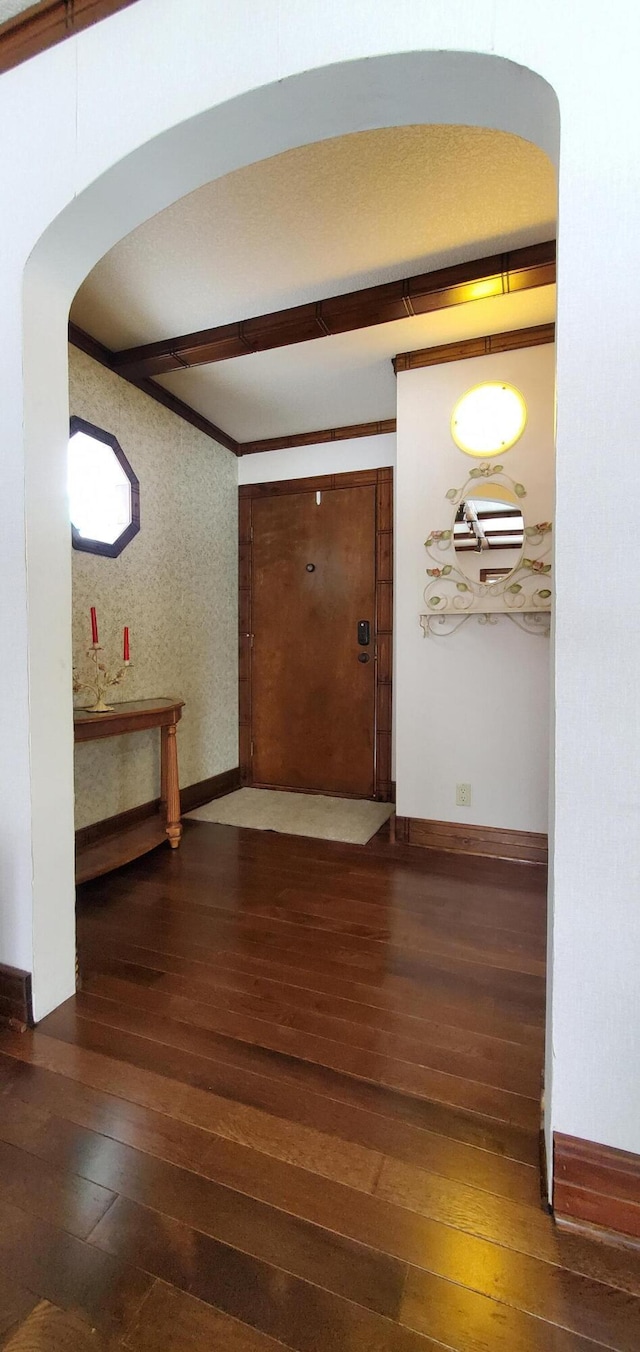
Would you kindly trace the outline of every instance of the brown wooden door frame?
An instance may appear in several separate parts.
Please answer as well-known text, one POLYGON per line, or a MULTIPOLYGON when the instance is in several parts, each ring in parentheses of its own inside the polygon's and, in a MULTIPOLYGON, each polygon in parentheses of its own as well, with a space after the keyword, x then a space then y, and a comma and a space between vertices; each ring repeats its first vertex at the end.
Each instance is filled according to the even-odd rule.
POLYGON ((277 495, 321 491, 374 485, 376 492, 375 645, 375 734, 374 797, 380 801, 392 801, 391 751, 393 604, 393 469, 384 468, 241 486, 239 490, 239 756, 242 785, 253 784, 252 758, 251 675, 252 609, 252 505, 254 500, 277 495))

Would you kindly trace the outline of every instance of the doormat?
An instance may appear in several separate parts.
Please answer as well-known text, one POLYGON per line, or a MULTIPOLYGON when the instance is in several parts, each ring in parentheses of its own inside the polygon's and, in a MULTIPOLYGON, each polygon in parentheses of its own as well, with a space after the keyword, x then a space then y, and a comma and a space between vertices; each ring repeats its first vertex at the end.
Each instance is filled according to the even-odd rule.
POLYGON ((191 818, 209 822, 357 844, 366 844, 395 811, 392 804, 264 789, 244 788, 212 801, 187 814, 191 818))

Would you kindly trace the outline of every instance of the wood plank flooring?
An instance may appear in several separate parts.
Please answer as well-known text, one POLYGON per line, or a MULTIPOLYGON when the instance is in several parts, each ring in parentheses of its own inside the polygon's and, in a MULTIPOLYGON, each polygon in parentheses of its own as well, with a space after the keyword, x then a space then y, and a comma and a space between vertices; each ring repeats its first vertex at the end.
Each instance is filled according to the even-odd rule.
POLYGON ((0 1031, 0 1346, 11 1352, 274 1352, 283 1346, 296 1352, 636 1352, 640 1346, 640 1255, 556 1231, 540 1202, 538 1139, 544 1008, 545 878, 540 867, 450 856, 390 844, 384 833, 364 848, 187 821, 181 851, 161 850, 81 889, 77 927, 83 990, 28 1034, 0 1031))

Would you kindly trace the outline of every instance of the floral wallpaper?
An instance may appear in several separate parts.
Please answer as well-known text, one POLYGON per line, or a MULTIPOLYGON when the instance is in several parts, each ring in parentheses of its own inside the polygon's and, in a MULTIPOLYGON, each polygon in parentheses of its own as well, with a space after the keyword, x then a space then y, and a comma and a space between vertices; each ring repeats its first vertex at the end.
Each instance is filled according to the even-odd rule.
MULTIPOLYGON (((122 626, 131 627, 131 665, 124 685, 113 692, 116 700, 175 695, 186 701, 178 731, 180 782, 184 787, 237 765, 237 459, 229 452, 72 346, 70 350, 70 411, 115 434, 140 481, 141 531, 117 559, 73 551, 73 663, 84 671, 86 650, 91 641, 90 606, 97 607, 101 644, 110 663, 122 659, 122 626)), ((76 827, 84 826, 159 796, 159 732, 154 730, 77 746, 75 759, 76 827)))

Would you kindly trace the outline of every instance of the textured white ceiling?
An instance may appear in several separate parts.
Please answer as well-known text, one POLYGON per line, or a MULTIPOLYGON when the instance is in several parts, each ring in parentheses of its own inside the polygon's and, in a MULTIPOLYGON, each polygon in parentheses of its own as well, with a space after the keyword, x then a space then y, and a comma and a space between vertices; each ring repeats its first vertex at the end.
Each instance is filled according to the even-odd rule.
POLYGON ((540 150, 521 139, 501 133, 466 127, 408 127, 354 134, 297 149, 226 176, 202 188, 155 216, 119 243, 93 270, 74 301, 73 320, 111 347, 122 347, 241 319, 517 245, 553 237, 555 226, 555 186, 552 166, 540 150))
POLYGON ((0 0, 0 24, 19 13, 34 6, 35 0, 0 0))
POLYGON ((390 359, 395 353, 550 321, 555 318, 555 286, 472 303, 431 314, 179 372, 156 379, 240 441, 251 440, 396 417, 396 383, 390 359))
MULTIPOLYGON (((517 137, 478 128, 417 126, 365 132, 296 149, 223 177, 174 204, 122 240, 93 270, 75 298, 71 319, 111 348, 121 348, 244 318, 553 237, 556 208, 554 171, 542 151, 517 137)), ((488 303, 485 319, 480 302, 436 315, 236 360, 167 377, 164 383, 235 437, 245 440, 395 415, 395 386, 387 359, 397 351, 552 318, 554 298, 526 294, 488 303)))

